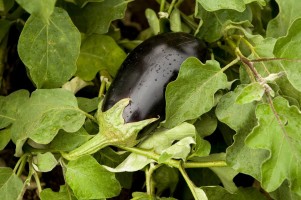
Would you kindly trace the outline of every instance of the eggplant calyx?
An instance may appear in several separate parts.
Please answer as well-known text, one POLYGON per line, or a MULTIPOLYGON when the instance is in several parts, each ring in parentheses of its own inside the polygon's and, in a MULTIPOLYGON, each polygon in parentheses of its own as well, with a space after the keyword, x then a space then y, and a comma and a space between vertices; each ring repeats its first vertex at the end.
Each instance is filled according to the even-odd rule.
POLYGON ((126 123, 125 122, 122 116, 122 114, 126 106, 129 104, 130 100, 129 98, 125 98, 116 103, 113 107, 108 110, 104 112, 101 111, 101 102, 98 109, 97 118, 99 126, 99 132, 91 139, 77 148, 67 153, 63 152, 61 153, 64 158, 68 160, 74 160, 82 156, 92 154, 107 146, 112 145, 131 147, 136 145, 138 142, 136 139, 138 134, 144 127, 157 120, 157 118, 151 118, 136 122, 126 123))

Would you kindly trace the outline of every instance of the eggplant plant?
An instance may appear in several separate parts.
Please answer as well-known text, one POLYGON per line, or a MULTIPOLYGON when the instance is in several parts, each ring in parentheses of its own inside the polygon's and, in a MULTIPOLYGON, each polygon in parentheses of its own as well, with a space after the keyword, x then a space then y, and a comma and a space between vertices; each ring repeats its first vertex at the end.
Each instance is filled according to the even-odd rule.
POLYGON ((50 200, 55 199, 194 199, 203 200, 226 199, 258 199, 293 200, 301 198, 301 155, 299 130, 301 117, 300 49, 301 37, 301 15, 299 11, 301 4, 299 0, 284 1, 276 0, 223 1, 157 0, 138 1, 116 0, 50 0, 44 1, 0 0, 0 197, 5 200, 26 199, 50 200))

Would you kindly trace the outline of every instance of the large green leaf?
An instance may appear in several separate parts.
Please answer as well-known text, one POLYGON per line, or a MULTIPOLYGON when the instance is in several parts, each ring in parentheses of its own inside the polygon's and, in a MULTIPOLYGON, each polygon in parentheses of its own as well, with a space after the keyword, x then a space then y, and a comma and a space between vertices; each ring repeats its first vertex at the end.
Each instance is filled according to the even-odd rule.
POLYGON ((25 102, 21 109, 20 108, 19 114, 15 122, 12 127, 11 133, 12 135, 12 139, 16 144, 16 155, 20 155, 22 152, 22 147, 27 138, 31 139, 37 143, 42 144, 47 144, 52 141, 60 129, 62 129, 68 132, 74 132, 80 129, 84 122, 85 116, 81 110, 79 110, 75 96, 70 92, 66 90, 62 89, 39 89, 32 93, 29 101, 25 102))
POLYGON ((66 177, 66 181, 73 191, 75 195, 78 199, 93 199, 108 198, 113 197, 118 195, 121 189, 119 182, 115 178, 114 173, 108 171, 103 167, 91 156, 87 155, 73 161, 70 161, 67 166, 66 177))
MULTIPOLYGON (((207 11, 215 11, 224 9, 232 9, 237 11, 242 12, 246 9, 246 4, 248 4, 252 2, 258 2, 260 5, 265 6, 266 4, 265 0, 226 0, 228 1, 222 0, 216 0, 212 1, 202 0, 197 0, 197 2, 201 4, 207 11)), ((228 11, 230 10, 226 10, 228 11)))
POLYGON ((241 85, 232 92, 225 94, 220 100, 216 108, 216 115, 218 120, 226 124, 231 128, 236 131, 236 135, 234 137, 234 142, 227 150, 227 161, 233 169, 243 173, 248 174, 259 180, 261 176, 260 170, 260 166, 263 161, 267 158, 267 152, 263 150, 256 149, 251 149, 245 145, 244 141, 248 134, 253 128, 256 125, 257 121, 255 117, 255 110, 256 104, 255 102, 246 104, 237 104, 236 101, 237 96, 240 94, 244 87, 245 86, 241 85))
POLYGON ((22 6, 22 8, 26 10, 29 13, 36 16, 36 17, 43 18, 41 19, 45 22, 43 23, 48 23, 49 18, 52 13, 53 13, 55 6, 56 0, 42 0, 44 1, 38 0, 16 0, 17 3, 22 6))
POLYGON ((9 95, 5 97, 4 96, 0 96, 0 129, 4 128, 12 124, 16 119, 18 109, 29 99, 29 92, 25 90, 19 90, 15 92, 14 92, 9 95))
POLYGON ((85 7, 81 8, 71 4, 66 8, 69 14, 73 21, 80 31, 89 34, 96 33, 100 34, 107 33, 110 25, 113 20, 119 19, 123 18, 127 5, 128 1, 122 0, 105 0, 101 2, 94 2, 88 3, 85 7))
POLYGON ((219 63, 213 60, 208 61, 204 64, 200 62, 197 58, 189 58, 182 63, 180 71, 178 77, 176 81, 172 82, 167 86, 166 93, 166 121, 163 126, 169 127, 173 127, 179 124, 184 121, 194 119, 207 112, 214 106, 214 95, 218 90, 223 89, 228 87, 227 77, 220 68, 219 63))
POLYGON ((125 52, 119 47, 113 39, 109 36, 103 35, 93 34, 85 38, 81 45, 80 55, 77 61, 78 68, 77 71, 77 75, 83 79, 89 81, 95 78, 96 73, 101 70, 105 70, 109 72, 111 76, 115 76, 121 64, 126 56, 125 52))
POLYGON ((301 13, 299 9, 301 6, 301 1, 297 0, 285 0, 287 1, 279 0, 275 0, 278 4, 279 10, 277 17, 272 20, 268 23, 267 32, 267 36, 277 38, 286 35, 288 30, 291 25, 296 19, 301 17, 301 13))
POLYGON ((15 174, 14 173, 12 169, 8 168, 4 168, 0 167, 0 192, 1 200, 13 200, 18 199, 18 196, 21 195, 22 190, 23 188, 23 184, 21 179, 15 174))
POLYGON ((261 166, 261 172, 262 176, 261 182, 264 189, 269 192, 273 191, 279 187, 285 179, 289 180, 292 191, 296 192, 299 195, 301 195, 301 184, 299 180, 301 179, 301 145, 300 147, 301 138, 299 132, 301 125, 300 123, 301 119, 301 114, 297 107, 293 106, 289 106, 287 101, 282 97, 276 97, 271 105, 264 103, 257 106, 256 111, 256 116, 260 123, 255 127, 251 133, 246 139, 246 144, 252 148, 268 150, 270 155, 261 166))
MULTIPOLYGON (((276 43, 274 48, 274 52, 275 56, 279 58, 292 59, 300 59, 301 51, 300 47, 301 43, 301 19, 298 19, 292 24, 287 35, 284 37, 278 39, 276 43)), ((290 60, 283 60, 282 62, 281 60, 282 67, 286 73, 288 78, 288 79, 294 87, 300 91, 301 91, 301 81, 300 77, 301 71, 300 64, 298 61, 290 60)))
POLYGON ((69 80, 73 76, 76 71, 76 63, 80 50, 80 40, 81 42, 80 34, 76 27, 73 24, 66 11, 60 8, 55 8, 49 19, 49 23, 45 24, 41 18, 33 15, 32 14, 26 22, 19 39, 18 50, 20 57, 28 69, 30 77, 37 88, 46 88, 59 87, 69 80))

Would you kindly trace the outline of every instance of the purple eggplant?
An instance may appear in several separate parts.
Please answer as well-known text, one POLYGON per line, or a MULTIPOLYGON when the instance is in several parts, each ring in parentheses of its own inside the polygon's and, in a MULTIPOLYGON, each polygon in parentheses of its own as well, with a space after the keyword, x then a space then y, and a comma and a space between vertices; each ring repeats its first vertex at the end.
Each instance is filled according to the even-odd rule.
POLYGON ((123 117, 126 123, 140 121, 146 119, 160 117, 161 121, 165 116, 165 90, 168 83, 176 79, 182 62, 189 57, 196 57, 204 62, 208 54, 208 52, 205 43, 191 35, 186 33, 165 33, 151 37, 143 42, 130 52, 126 59, 125 59, 105 96, 102 107, 103 112, 107 110, 123 98, 130 98, 130 103, 125 109, 123 113, 123 117))

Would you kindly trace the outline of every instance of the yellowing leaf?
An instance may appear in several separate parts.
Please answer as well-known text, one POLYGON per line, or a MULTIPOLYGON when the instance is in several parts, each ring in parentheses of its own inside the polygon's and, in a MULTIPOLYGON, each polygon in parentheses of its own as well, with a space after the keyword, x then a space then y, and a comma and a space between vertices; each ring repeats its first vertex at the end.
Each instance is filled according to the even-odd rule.
POLYGON ((293 106, 289 106, 287 101, 283 97, 278 97, 273 100, 273 107, 268 104, 262 104, 257 106, 256 111, 256 116, 258 119, 259 123, 246 139, 246 144, 252 148, 261 149, 265 149, 269 151, 270 155, 262 165, 261 170, 262 175, 261 182, 264 189, 269 192, 273 191, 279 187, 286 178, 290 183, 292 191, 293 191, 300 195, 301 193, 301 184, 299 180, 301 179, 301 137, 300 133, 301 125, 301 114, 297 107, 293 106))

